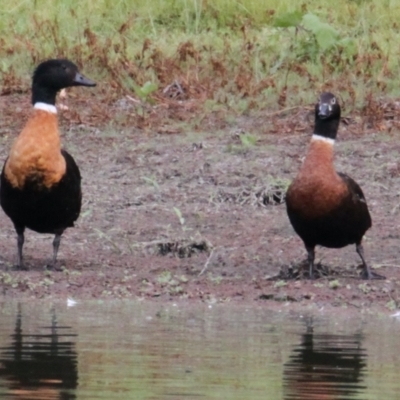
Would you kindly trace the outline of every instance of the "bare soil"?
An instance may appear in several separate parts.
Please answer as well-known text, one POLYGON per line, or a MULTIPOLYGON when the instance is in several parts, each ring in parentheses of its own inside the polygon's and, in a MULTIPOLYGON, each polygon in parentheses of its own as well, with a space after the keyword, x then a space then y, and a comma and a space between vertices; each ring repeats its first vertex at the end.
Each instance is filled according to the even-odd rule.
MULTIPOLYGON (((310 139, 313 121, 309 106, 269 116, 225 118, 211 114, 199 122, 194 111, 175 104, 174 115, 164 108, 152 111, 139 121, 136 108, 126 99, 107 103, 91 94, 82 99, 73 92, 65 102, 70 110, 59 111, 63 145, 76 159, 83 177, 83 209, 75 228, 68 229, 62 239, 59 257, 63 272, 46 271, 44 267, 52 255, 52 237, 27 231, 24 252, 29 271, 16 271, 12 268, 16 258, 16 236, 11 221, 0 212, 0 298, 148 298, 168 301, 181 299, 214 302, 236 301, 253 303, 315 305, 319 307, 353 307, 365 310, 372 307, 387 311, 398 308, 400 289, 399 225, 400 185, 399 143, 393 129, 390 134, 375 128, 361 130, 357 119, 348 118, 341 126, 336 147, 336 167, 356 179, 366 195, 374 225, 366 236, 363 244, 370 264, 388 279, 381 281, 364 281, 360 279, 360 261, 353 245, 340 250, 317 248, 320 277, 312 281, 304 279, 302 272, 306 253, 301 241, 293 231, 287 218, 283 195, 288 184, 298 170, 310 139), (153 119, 159 123, 149 123, 153 119)), ((5 160, 11 144, 29 115, 29 93, 0 97, 2 116, 0 123, 1 159, 5 160)))

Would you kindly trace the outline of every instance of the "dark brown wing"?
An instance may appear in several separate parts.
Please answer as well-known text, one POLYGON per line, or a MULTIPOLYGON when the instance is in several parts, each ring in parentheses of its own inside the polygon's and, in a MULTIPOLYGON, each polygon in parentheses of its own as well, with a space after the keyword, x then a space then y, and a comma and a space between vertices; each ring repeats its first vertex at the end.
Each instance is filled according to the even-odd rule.
POLYGON ((364 194, 361 188, 352 178, 345 174, 339 172, 338 174, 348 186, 349 190, 354 196, 354 201, 367 204, 366 201, 364 194))

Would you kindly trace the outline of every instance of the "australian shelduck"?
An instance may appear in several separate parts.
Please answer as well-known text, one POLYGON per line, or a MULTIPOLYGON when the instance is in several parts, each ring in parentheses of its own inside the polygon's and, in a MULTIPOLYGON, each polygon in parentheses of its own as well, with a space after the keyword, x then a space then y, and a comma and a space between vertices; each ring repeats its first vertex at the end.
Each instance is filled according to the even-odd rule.
POLYGON ((303 241, 308 254, 309 274, 310 278, 314 279, 314 262, 316 245, 332 248, 340 248, 354 243, 363 265, 362 279, 386 279, 373 272, 366 261, 362 244, 362 239, 365 233, 371 226, 371 219, 365 197, 359 185, 351 178, 345 174, 336 172, 333 162, 334 154, 334 144, 338 129, 340 120, 341 109, 336 97, 332 93, 326 92, 321 94, 319 101, 315 107, 315 127, 307 155, 297 176, 289 187, 286 196, 287 213, 294 229, 303 241))
POLYGON ((96 86, 94 82, 80 74, 76 65, 67 59, 53 59, 41 63, 34 72, 32 83, 32 98, 33 110, 29 120, 13 144, 1 174, 0 199, 1 207, 13 222, 17 235, 17 269, 26 269, 23 262, 23 248, 25 227, 40 233, 49 233, 54 234, 52 263, 48 267, 57 269, 56 264, 61 237, 66 228, 72 227, 80 214, 82 193, 81 192, 81 178, 79 169, 71 155, 61 148, 60 137, 55 102, 57 92, 64 88, 75 86, 96 86))

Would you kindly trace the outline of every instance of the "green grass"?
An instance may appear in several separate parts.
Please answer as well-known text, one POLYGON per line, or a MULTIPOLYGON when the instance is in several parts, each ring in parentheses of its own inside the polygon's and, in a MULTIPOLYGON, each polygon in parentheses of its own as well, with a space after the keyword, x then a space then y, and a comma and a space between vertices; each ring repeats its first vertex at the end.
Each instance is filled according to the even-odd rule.
POLYGON ((334 4, 321 0, 298 1, 294 0, 119 0, 44 0, 28 1, 6 1, 0 11, 0 82, 4 90, 29 86, 30 75, 35 65, 42 60, 51 57, 68 57, 82 66, 84 72, 106 84, 113 92, 113 96, 128 93, 135 95, 135 90, 149 82, 156 85, 158 93, 177 79, 187 90, 190 98, 211 99, 215 107, 221 106, 238 114, 243 114, 266 109, 270 110, 311 103, 323 88, 340 93, 348 110, 373 107, 367 96, 400 96, 400 86, 398 70, 400 32, 400 3, 392 0, 339 0, 334 4))

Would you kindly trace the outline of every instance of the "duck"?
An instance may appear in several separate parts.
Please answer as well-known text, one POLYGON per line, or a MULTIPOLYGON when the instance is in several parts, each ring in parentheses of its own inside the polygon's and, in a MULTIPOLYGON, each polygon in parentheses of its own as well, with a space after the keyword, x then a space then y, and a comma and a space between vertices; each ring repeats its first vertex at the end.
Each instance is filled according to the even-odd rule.
POLYGON ((339 126, 341 113, 341 108, 336 96, 329 92, 325 92, 320 95, 319 100, 315 107, 315 126, 307 154, 297 175, 288 188, 286 195, 286 208, 291 225, 303 242, 306 249, 309 271, 309 278, 314 279, 314 271, 315 249, 317 245, 329 248, 342 248, 348 245, 355 244, 357 252, 361 259, 363 268, 361 275, 361 279, 385 279, 385 277, 373 272, 366 260, 362 243, 363 236, 372 225, 372 221, 364 194, 359 185, 348 175, 336 171, 334 164, 334 146, 339 126))
POLYGON ((0 204, 4 212, 11 220, 17 234, 17 262, 16 269, 29 269, 24 265, 23 258, 24 233, 26 228, 39 233, 54 234, 52 262, 45 267, 52 269, 57 269, 56 262, 62 234, 68 227, 73 227, 80 214, 82 198, 80 170, 74 159, 66 150, 62 149, 55 102, 57 93, 64 88, 75 86, 82 86, 93 87, 97 84, 80 73, 78 67, 68 59, 50 59, 39 64, 34 71, 32 79, 32 101, 33 109, 26 124, 13 143, 8 156, 4 163, 0 178, 0 204))

